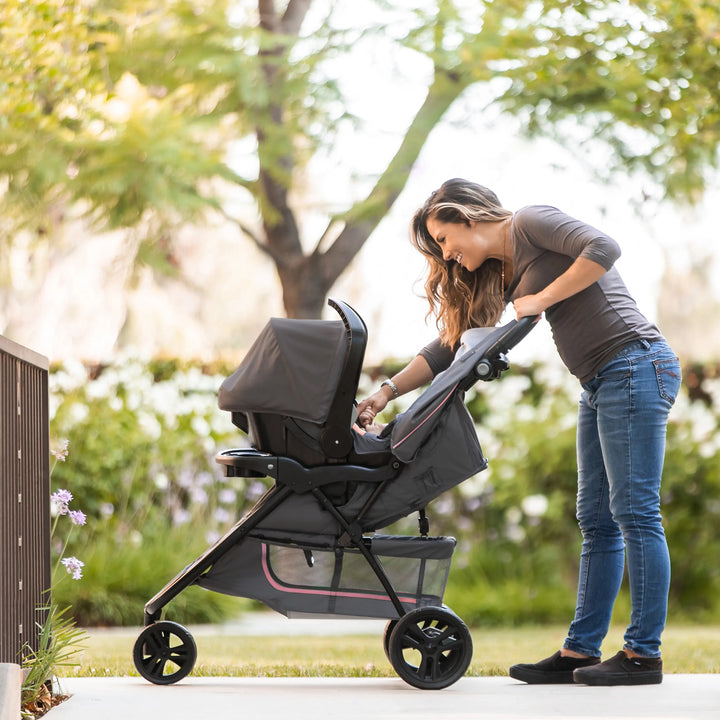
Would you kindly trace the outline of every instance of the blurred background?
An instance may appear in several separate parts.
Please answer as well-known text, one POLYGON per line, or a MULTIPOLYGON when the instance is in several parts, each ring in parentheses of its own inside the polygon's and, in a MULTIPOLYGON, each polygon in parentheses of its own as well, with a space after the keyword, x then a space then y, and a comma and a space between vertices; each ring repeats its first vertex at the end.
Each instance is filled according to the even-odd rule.
MULTIPOLYGON (((403 0, 114 0, 6 0, 0 9, 0 333, 50 358, 53 441, 69 440, 69 455, 53 466, 53 488, 69 488, 88 519, 85 527, 58 526, 57 551, 83 554, 86 575, 77 582, 59 572, 57 593, 85 624, 137 624, 145 601, 260 495, 261 483, 220 477, 212 459, 218 447, 245 441, 215 405, 215 392, 270 316, 333 317, 325 298, 333 295, 353 304, 369 326, 369 341, 361 397, 436 335, 423 298, 424 261, 408 242, 408 220, 427 195, 449 177, 466 177, 493 188, 507 208, 549 203, 604 230, 621 243, 620 271, 645 314, 658 323, 684 362, 685 386, 670 428, 664 504, 674 562, 673 611, 680 620, 720 619, 717 520, 720 513, 719 356, 720 263, 716 241, 720 215, 720 179, 718 175, 720 10, 696 0, 647 1, 403 0)), ((447 601, 476 624, 565 619, 571 614, 579 540, 574 521, 574 406, 577 386, 564 374, 544 322, 513 354, 512 376, 471 393, 468 399, 491 467, 437 503, 434 531, 457 535, 461 542, 447 601)), ((238 602, 203 594, 178 599, 178 615, 213 620, 238 611, 238 602)))

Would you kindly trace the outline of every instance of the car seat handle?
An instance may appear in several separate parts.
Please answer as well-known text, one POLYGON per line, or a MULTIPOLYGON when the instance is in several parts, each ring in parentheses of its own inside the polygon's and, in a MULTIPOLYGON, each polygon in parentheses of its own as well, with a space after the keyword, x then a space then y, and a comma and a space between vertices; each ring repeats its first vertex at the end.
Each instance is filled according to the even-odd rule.
POLYGON ((320 440, 322 450, 329 458, 345 458, 353 448, 352 429, 352 416, 356 392, 359 380, 367 342, 367 327, 358 313, 349 305, 343 301, 329 298, 328 303, 339 315, 345 325, 347 344, 343 367, 320 440))

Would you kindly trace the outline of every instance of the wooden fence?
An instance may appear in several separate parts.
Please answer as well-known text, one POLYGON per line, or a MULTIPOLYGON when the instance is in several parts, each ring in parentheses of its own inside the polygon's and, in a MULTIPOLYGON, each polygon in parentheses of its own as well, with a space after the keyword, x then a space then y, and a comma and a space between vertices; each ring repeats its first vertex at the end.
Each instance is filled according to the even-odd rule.
POLYGON ((45 612, 39 609, 48 603, 51 578, 50 543, 49 425, 48 406, 48 359, 1 336, 0 338, 0 663, 21 663, 24 645, 36 648, 39 634, 38 625, 45 621, 45 612))

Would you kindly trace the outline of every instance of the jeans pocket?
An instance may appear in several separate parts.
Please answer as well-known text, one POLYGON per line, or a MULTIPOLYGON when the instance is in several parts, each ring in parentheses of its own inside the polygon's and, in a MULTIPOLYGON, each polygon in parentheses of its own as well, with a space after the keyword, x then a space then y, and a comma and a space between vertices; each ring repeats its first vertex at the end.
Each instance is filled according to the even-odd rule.
POLYGON ((661 397, 667 401, 672 406, 676 399, 680 388, 681 380, 681 372, 678 358, 669 358, 667 359, 657 359, 653 361, 657 380, 658 388, 661 397))

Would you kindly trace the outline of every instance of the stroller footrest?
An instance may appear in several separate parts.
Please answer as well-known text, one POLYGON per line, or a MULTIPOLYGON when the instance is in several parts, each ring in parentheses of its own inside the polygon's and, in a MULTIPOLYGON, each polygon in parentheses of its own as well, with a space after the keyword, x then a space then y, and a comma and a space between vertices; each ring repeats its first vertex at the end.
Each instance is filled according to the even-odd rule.
POLYGON ((250 448, 242 448, 223 451, 216 455, 216 461, 224 467, 227 476, 236 477, 271 477, 296 492, 301 494, 337 481, 379 483, 391 478, 398 473, 399 466, 397 462, 378 468, 369 468, 361 466, 337 464, 307 468, 291 458, 273 455, 250 448))
POLYGON ((288 487, 298 494, 310 492, 317 488, 341 481, 345 483, 353 482, 378 484, 390 479, 397 474, 399 466, 397 462, 387 466, 378 468, 370 468, 352 465, 330 465, 307 468, 291 458, 283 457, 278 457, 279 468, 276 477, 278 483, 288 487))

